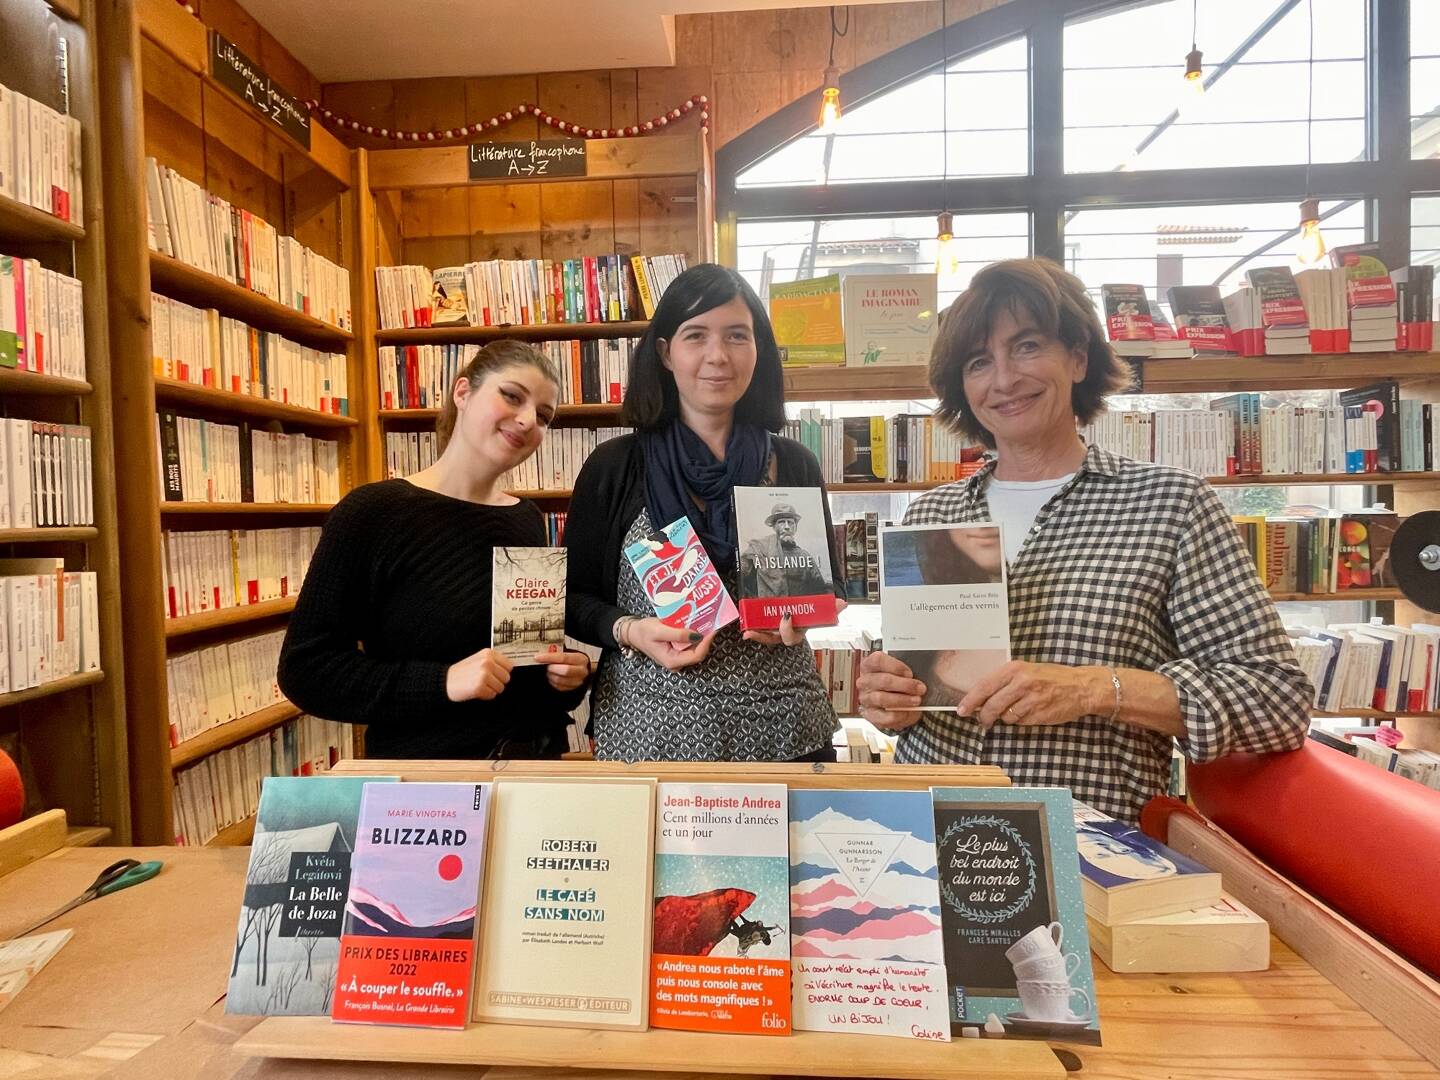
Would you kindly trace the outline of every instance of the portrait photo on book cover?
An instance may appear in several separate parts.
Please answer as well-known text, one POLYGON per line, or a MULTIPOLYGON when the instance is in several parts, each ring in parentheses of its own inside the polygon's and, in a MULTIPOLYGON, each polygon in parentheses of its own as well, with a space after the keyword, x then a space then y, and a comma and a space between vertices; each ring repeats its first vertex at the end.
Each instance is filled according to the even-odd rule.
POLYGON ((880 529, 882 627, 887 652, 904 663, 927 688, 920 710, 952 710, 978 681, 1010 659, 1005 565, 999 525, 987 523, 962 526, 891 526, 880 529))
POLYGON ((833 590, 827 532, 818 489, 788 490, 757 488, 737 488, 735 493, 740 552, 741 596, 761 598, 804 596, 829 593, 833 590))

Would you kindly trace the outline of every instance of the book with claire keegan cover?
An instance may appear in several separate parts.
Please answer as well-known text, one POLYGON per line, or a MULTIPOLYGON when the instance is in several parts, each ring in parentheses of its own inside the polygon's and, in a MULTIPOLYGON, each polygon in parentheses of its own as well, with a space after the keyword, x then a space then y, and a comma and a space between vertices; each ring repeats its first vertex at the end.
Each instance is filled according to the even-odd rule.
POLYGON ((495 547, 492 556, 492 647, 507 656, 518 666, 534 665, 536 653, 563 652, 566 591, 567 554, 564 547, 495 547))

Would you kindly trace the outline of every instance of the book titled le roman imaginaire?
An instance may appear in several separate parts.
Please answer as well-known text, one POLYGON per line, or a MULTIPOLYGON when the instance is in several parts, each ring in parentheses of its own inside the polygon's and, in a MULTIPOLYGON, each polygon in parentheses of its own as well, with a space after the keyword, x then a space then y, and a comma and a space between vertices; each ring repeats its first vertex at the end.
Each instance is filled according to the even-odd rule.
POLYGON ((533 665, 537 653, 564 651, 567 549, 559 547, 495 547, 492 553, 492 648, 506 655, 518 666, 533 665))
POLYGON ((928 363, 938 324, 937 278, 932 274, 885 274, 881 275, 846 275, 843 280, 844 338, 847 366, 900 365, 922 365, 928 363))
POLYGON ((1107 925, 1195 909, 1218 903, 1221 896, 1221 876, 1149 837, 1135 827, 1115 819, 1078 801, 1073 808, 1086 914, 1107 925))
POLYGON ((470 783, 370 783, 364 789, 331 1014, 335 1021, 459 1029, 465 1026, 474 967, 477 900, 483 874, 491 785, 470 783))
POLYGON ((626 556, 661 621, 671 626, 690 629, 705 634, 727 625, 738 618, 738 611, 688 518, 683 517, 625 548, 626 556))
POLYGON ((496 780, 494 818, 482 909, 480 965, 476 975, 473 1019, 481 1021, 642 1030, 647 1026, 652 895, 655 782, 651 779, 516 779, 496 780))
POLYGON ((821 488, 734 487, 736 525, 739 539, 739 609, 741 625, 744 630, 777 630, 784 615, 790 614, 795 628, 836 625, 837 615, 831 559, 830 533, 824 513, 821 488))
POLYGON ((656 1027, 748 1034, 788 1035, 791 1030, 791 946, 786 788, 784 784, 663 784, 657 788, 650 1021, 656 1027))
POLYGON ((882 625, 886 651, 909 666, 915 677, 926 684, 926 694, 918 710, 952 711, 975 682, 1010 660, 1006 570, 1000 526, 991 522, 959 526, 943 525, 891 526, 880 529, 880 590, 882 625))
POLYGON ((790 791, 790 925, 794 973, 794 1025, 797 1030, 836 1031, 945 1042, 950 1034, 932 799, 928 791, 794 790, 790 791))
POLYGON ((261 788, 225 1008, 226 1013, 245 1015, 329 1015, 331 1007, 364 785, 391 783, 396 777, 286 777, 266 777, 261 788))

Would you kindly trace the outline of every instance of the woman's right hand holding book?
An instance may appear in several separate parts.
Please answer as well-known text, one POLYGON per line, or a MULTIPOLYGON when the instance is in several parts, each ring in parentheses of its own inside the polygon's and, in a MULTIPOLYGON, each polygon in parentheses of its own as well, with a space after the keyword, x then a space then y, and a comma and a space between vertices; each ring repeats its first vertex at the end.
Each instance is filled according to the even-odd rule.
POLYGON ((617 627, 617 637, 622 647, 638 651, 668 670, 679 670, 699 663, 707 657, 713 643, 715 632, 704 635, 686 628, 670 626, 657 617, 624 619, 617 627))
POLYGON ((907 665, 886 653, 878 651, 867 654, 862 660, 857 684, 861 715, 878 728, 895 731, 902 730, 916 724, 921 714, 917 711, 894 711, 899 710, 915 710, 921 703, 926 690, 925 684, 913 677, 913 673, 907 665))
POLYGON ((490 700, 498 696, 508 683, 514 662, 498 650, 486 648, 450 666, 446 679, 446 691, 448 699, 454 702, 473 700, 490 700))

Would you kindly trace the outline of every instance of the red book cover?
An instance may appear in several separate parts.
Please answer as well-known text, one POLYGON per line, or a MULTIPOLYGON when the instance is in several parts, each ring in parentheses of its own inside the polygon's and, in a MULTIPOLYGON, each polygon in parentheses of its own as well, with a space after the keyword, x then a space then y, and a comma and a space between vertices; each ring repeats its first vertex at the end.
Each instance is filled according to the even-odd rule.
POLYGON ((834 625, 838 619, 822 488, 735 487, 734 491, 736 524, 739 541, 739 612, 743 630, 778 630, 782 617, 789 613, 796 628, 834 625))
POLYGON ((1101 289, 1105 309, 1107 332, 1112 342, 1156 340, 1156 335, 1145 291, 1141 286, 1129 284, 1104 284, 1101 289))
POLYGON ((475 956, 475 930, 484 860, 490 785, 469 783, 373 783, 365 786, 353 854, 331 1016, 334 1021, 464 1029, 468 1015, 475 956))
POLYGON ((1345 270, 1347 305, 1350 309, 1384 307, 1396 304, 1397 296, 1394 282, 1390 276, 1388 269, 1378 255, 1379 247, 1374 242, 1337 247, 1330 252, 1332 267, 1345 270))
POLYGON ((1284 327, 1304 327, 1308 325, 1308 317, 1291 271, 1286 267, 1263 267, 1247 270, 1247 280, 1259 295, 1262 326, 1266 329, 1284 327))
POLYGON ((600 321, 599 310, 599 285, 597 271, 596 260, 595 256, 584 256, 583 261, 585 308, 585 318, 587 322, 595 323, 600 321))
POLYGON ((627 547, 625 554, 659 617, 667 625, 695 630, 703 634, 722 628, 738 618, 738 611, 687 517, 683 517, 627 547))

